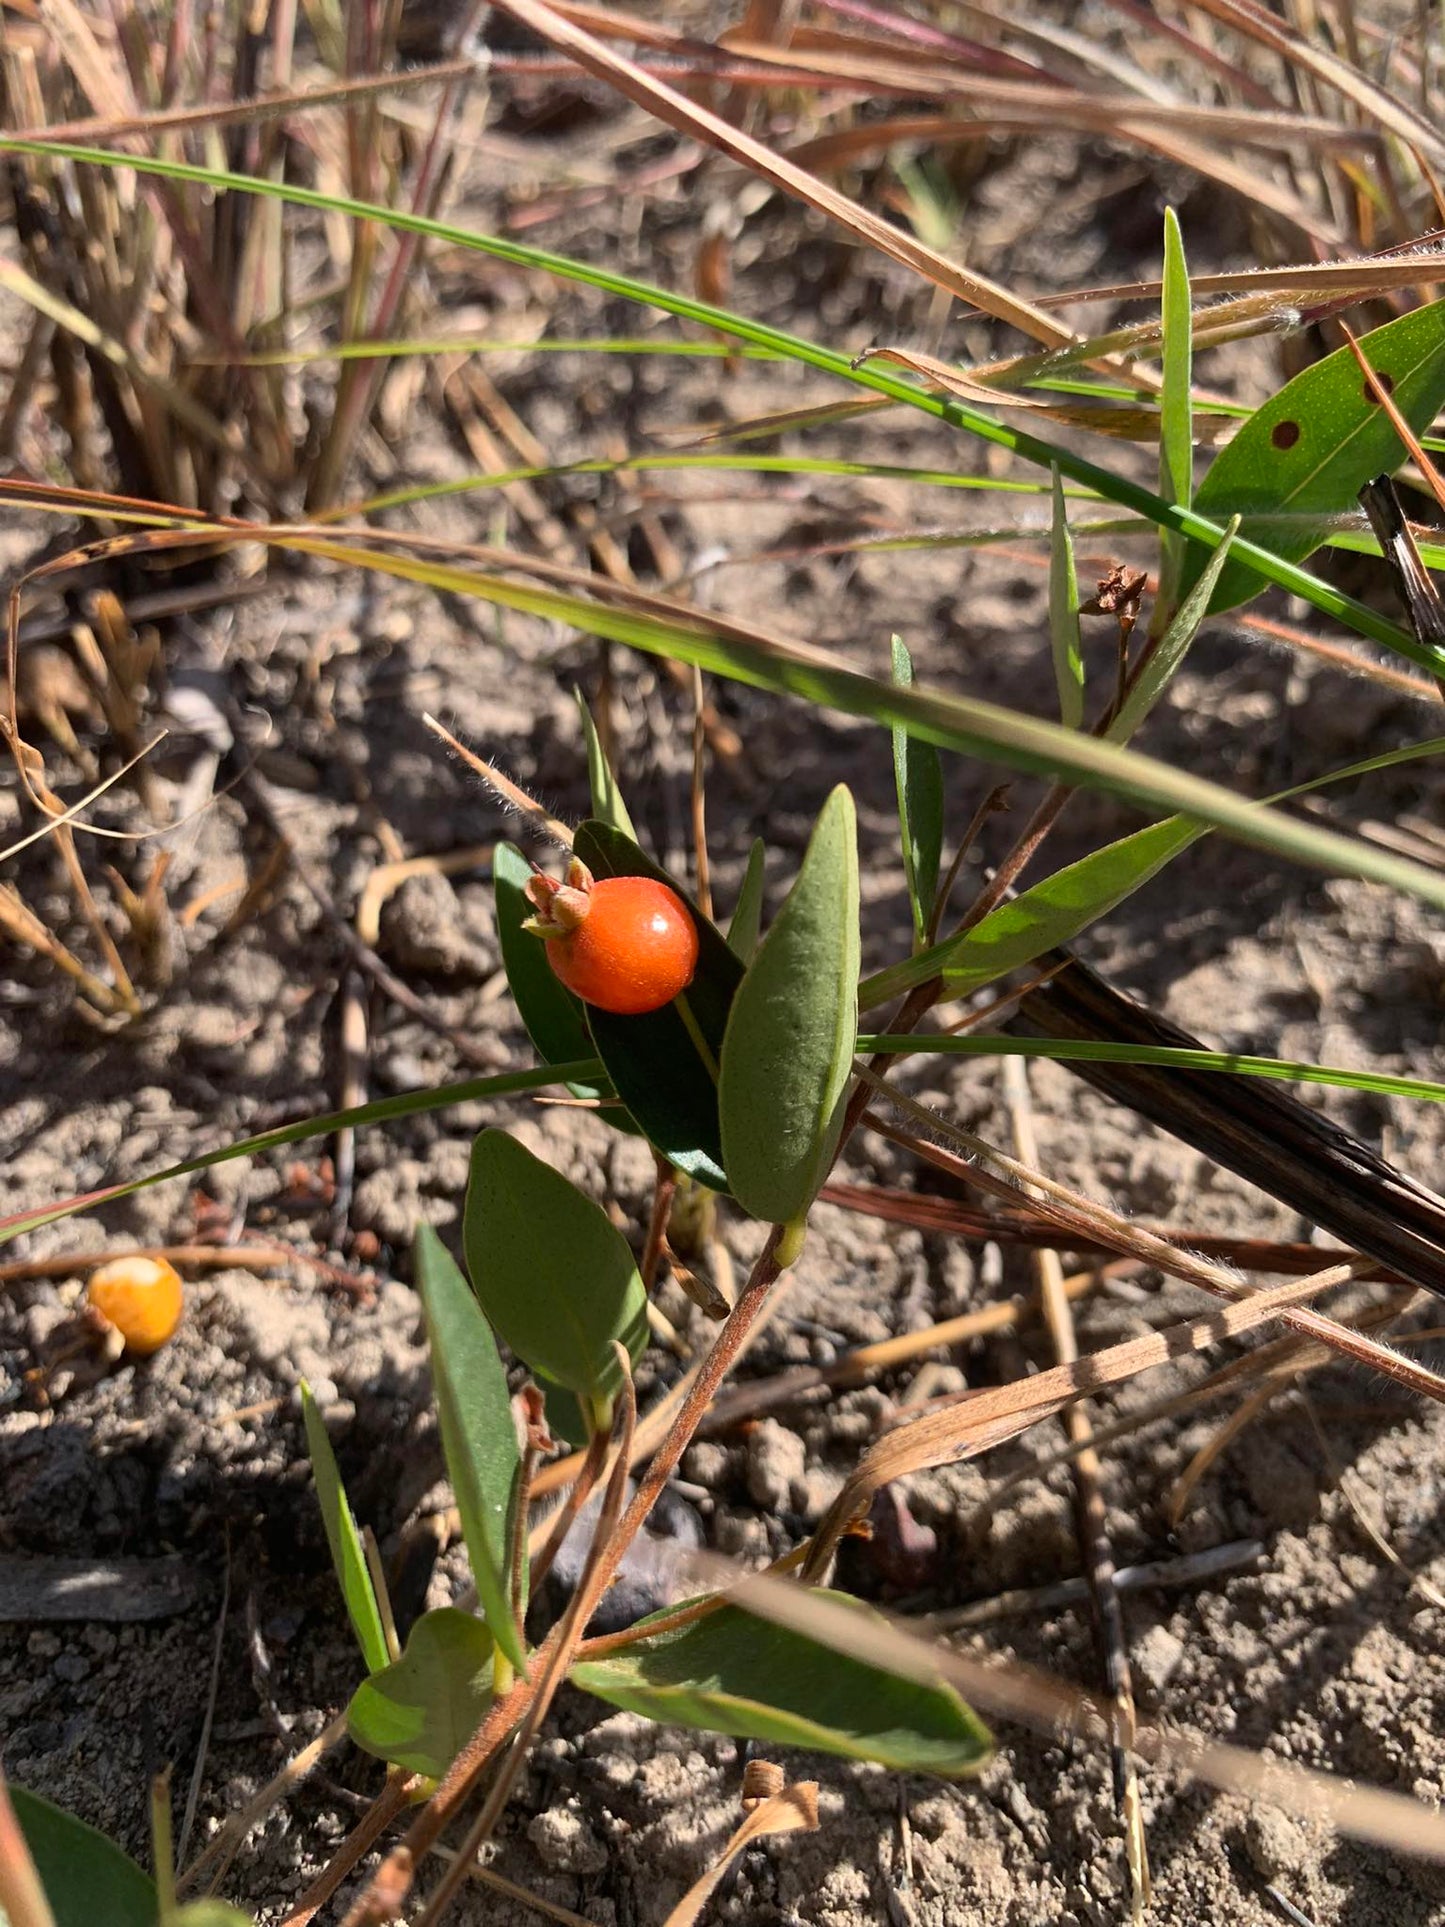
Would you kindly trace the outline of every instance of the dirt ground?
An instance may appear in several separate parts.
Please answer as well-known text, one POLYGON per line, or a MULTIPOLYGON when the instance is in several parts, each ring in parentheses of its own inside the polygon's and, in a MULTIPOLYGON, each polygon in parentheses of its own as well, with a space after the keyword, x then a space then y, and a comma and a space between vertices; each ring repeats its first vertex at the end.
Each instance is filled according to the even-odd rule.
MULTIPOLYGON (((308 1266, 198 1274, 180 1337, 151 1361, 102 1374, 62 1365, 40 1406, 21 1377, 63 1344, 85 1268, 1 1287, 0 1724, 7 1773, 109 1829, 144 1858, 147 1772, 170 1762, 180 1809, 200 1758, 192 1849, 340 1707, 361 1675, 329 1573, 296 1401, 302 1376, 322 1400, 357 1512, 377 1531, 406 1620, 460 1583, 458 1549, 430 1558, 448 1504, 405 1248, 418 1218, 455 1232, 473 1132, 503 1121, 641 1227, 652 1173, 646 1151, 585 1115, 525 1103, 460 1107, 361 1135, 348 1225, 379 1284, 361 1297, 308 1266), (161 1617, 133 1623, 29 1615, 23 1558, 138 1559, 173 1588, 161 1617)), ((585 772, 572 686, 598 691, 598 648, 575 635, 382 580, 278 568, 264 597, 173 625, 166 638, 172 733, 155 767, 169 807, 217 788, 215 806, 171 836, 174 973, 139 1023, 109 1032, 86 1021, 39 961, 10 951, 0 965, 4 1210, 129 1176, 339 1101, 341 940, 294 868, 238 929, 222 888, 259 869, 275 839, 227 781, 248 758, 302 865, 346 917, 383 854, 382 821, 409 854, 488 844, 505 828, 498 807, 422 728, 430 709, 569 817, 585 812, 585 772)), ((1127 1595, 1124 1609, 1144 1714, 1435 1803, 1445 1797, 1440 1611, 1363 1533, 1353 1501, 1414 1571, 1445 1584, 1444 1419, 1332 1370, 1277 1401, 1224 1451, 1171 1529, 1166 1494, 1230 1406, 1154 1424, 1106 1451, 1109 1524, 1121 1566, 1252 1540, 1259 1555, 1223 1578, 1127 1595)), ((977 1782, 953 1786, 802 1755, 787 1765, 821 1781, 822 1829, 748 1854, 713 1915, 746 1923, 999 1927, 1120 1922, 1129 1910, 1106 1761, 1095 1750, 1001 1729, 998 1759, 977 1782)), ((1220 1045, 1437 1077, 1445 939, 1423 910, 1367 886, 1321 881, 1210 838, 1089 937, 1086 953, 1120 983, 1220 1045)), ((659 476, 630 492, 589 481, 548 491, 555 513, 591 503, 624 534, 653 510, 709 602, 883 670, 895 628, 937 683, 1046 712, 1051 698, 1041 573, 1022 559, 955 551, 765 561, 758 552, 822 543, 860 521, 996 519, 955 494, 908 501, 901 485, 659 476)), ((737 1742, 652 1727, 575 1694, 563 1698, 501 1831, 497 1869, 597 1927, 656 1927, 740 1818, 737 1742)), ((1416 1927, 1445 1918, 1445 1874, 1260 1807, 1149 1772, 1143 1783, 1158 1927, 1279 1922, 1274 1890, 1319 1927, 1416 1927)), ((868 967, 896 956, 906 927, 887 741, 874 730, 720 683, 712 694, 743 748, 710 772, 709 821, 719 902, 729 906, 751 838, 766 835, 774 906, 829 785, 846 777, 860 804, 868 967)), ((1431 732, 1426 705, 1265 648, 1225 620, 1203 638, 1145 747, 1259 792, 1431 732)), ((941 1319, 1029 1283, 1028 1262, 823 1207, 786 1305, 743 1369, 746 1379, 941 1319)), ((488 881, 483 870, 407 883, 384 912, 379 950, 469 1053, 380 997, 372 1003, 372 1095, 531 1061, 499 976, 488 881)), ((1021 287, 1087 282, 1152 263, 1167 183, 1118 154, 1036 144, 994 149, 970 189, 971 258, 1021 287)), ((681 1475, 712 1545, 751 1560, 797 1543, 914 1377, 916 1367, 693 1448, 681 1475)), ((558 459, 827 396, 827 385, 765 368, 511 356, 488 365, 507 398, 558 459)), ((938 1545, 905 1610, 935 1610, 1069 1577, 1079 1569, 1066 1474, 1029 1477, 982 1523, 984 1500, 1056 1447, 1046 1427, 979 1462, 911 1481, 906 1501, 938 1545)), ((1285 1209, 1045 1065, 1031 1075, 1043 1156, 1053 1173, 1150 1222, 1290 1238, 1303 1232, 1285 1209)), ((209 1235, 331 1248, 322 1142, 155 1189, 26 1239, 23 1258, 209 1235)), ((776 201, 748 218, 736 261, 735 305, 853 346, 923 337, 928 296, 776 201)), ((652 847, 685 871, 688 701, 656 667, 614 650, 609 667, 625 790, 652 847)), ((249 1840, 226 1892, 274 1923, 381 1783, 378 1766, 345 1747, 249 1840)), ((520 332, 550 309, 555 332, 632 329, 625 311, 510 269, 444 258, 433 280, 448 325, 520 332)), ((636 224, 580 215, 533 238, 682 281, 696 218, 684 194, 636 224)), ((375 481, 465 474, 473 464, 441 397, 422 382, 368 454, 375 481)), ((966 1640, 1093 1686, 1099 1670, 1086 1608, 1007 1613, 966 1640)), ((1440 1165, 1440 1112, 1336 1091, 1317 1101, 1427 1183, 1440 1165)), ((1097 1349, 1197 1310, 1194 1293, 1151 1277, 1102 1289, 1079 1309, 1081 1343, 1097 1349)), ((813 437, 811 449, 977 468, 985 453, 926 422, 887 416, 813 437)), ((971 1128, 1008 1138, 995 1065, 912 1069, 904 1084, 971 1128)), ((1441 816, 1441 779, 1422 766, 1329 793, 1338 822, 1441 816)), ((1002 1381, 1049 1359, 1033 1329, 944 1358, 934 1389, 1002 1381)), ((397 522, 467 541, 493 537, 496 499, 464 496, 397 522)), ((1104 799, 1076 804, 1052 848, 1060 861, 1137 821, 1104 799)), ((1239 258, 1226 214, 1197 195, 1182 210, 1196 266, 1239 258)), ((36 908, 73 926, 54 856, 37 845, 15 867, 36 908)), ((478 1888, 454 1910, 458 1926, 521 1927, 536 1911, 478 1888)), ((915 1181, 901 1152, 860 1137, 845 1174, 896 1185, 915 1181)), ((1203 1374, 1203 1363, 1131 1384, 1102 1407, 1118 1417, 1203 1374)), ((1270 364, 1239 351, 1205 365, 1215 386, 1263 393, 1270 364)), ((957 834, 993 773, 949 764, 950 821, 957 834)), ((481 161, 462 216, 495 226, 501 194, 481 161)), ((12 567, 36 553, 46 531, 12 522, 2 538, 12 567)), ((660 1304, 693 1343, 708 1329, 672 1284, 660 1304)), ((644 1406, 681 1368, 658 1349, 640 1373, 644 1406)), ((135 795, 122 787, 102 807, 108 826, 137 828, 135 795)), ((848 1582, 898 1604, 862 1557, 848 1582)), ((6 840, 22 814, 9 776, 0 805, 6 840)), ((724 1225, 740 1266, 756 1234, 724 1225)))

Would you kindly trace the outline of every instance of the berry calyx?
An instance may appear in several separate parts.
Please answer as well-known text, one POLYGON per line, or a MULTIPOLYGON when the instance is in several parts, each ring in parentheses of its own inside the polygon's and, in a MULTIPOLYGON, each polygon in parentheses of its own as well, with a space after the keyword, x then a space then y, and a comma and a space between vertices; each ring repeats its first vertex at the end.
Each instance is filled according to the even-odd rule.
POLYGON ((584 864, 573 857, 564 883, 537 872, 525 888, 537 914, 523 926, 544 940, 550 965, 561 982, 585 1003, 618 1015, 639 1015, 659 1009, 685 990, 695 975, 699 949, 696 925, 676 891, 656 879, 630 876, 594 879, 584 864))
POLYGON ((138 1255, 113 1260, 92 1272, 87 1285, 86 1298, 88 1307, 102 1323, 118 1332, 129 1352, 142 1357, 155 1352, 171 1338, 179 1323, 182 1310, 182 1280, 168 1261, 138 1255))

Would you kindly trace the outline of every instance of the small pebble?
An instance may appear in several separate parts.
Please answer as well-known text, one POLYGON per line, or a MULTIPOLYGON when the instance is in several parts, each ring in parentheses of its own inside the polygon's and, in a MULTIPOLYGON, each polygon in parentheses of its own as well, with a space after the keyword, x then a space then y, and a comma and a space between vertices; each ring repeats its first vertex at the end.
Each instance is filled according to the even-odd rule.
POLYGON ((604 1871, 608 1863, 608 1851, 574 1806, 569 1805, 552 1808, 539 1814, 528 1825, 528 1837, 544 1864, 555 1870, 580 1875, 594 1875, 604 1871))
POLYGON ((748 1440, 747 1484, 749 1493, 756 1504, 776 1511, 801 1503, 805 1495, 806 1452, 802 1439, 774 1420, 766 1419, 756 1426, 748 1440), (797 1501, 793 1497, 796 1484, 798 1494, 797 1501))

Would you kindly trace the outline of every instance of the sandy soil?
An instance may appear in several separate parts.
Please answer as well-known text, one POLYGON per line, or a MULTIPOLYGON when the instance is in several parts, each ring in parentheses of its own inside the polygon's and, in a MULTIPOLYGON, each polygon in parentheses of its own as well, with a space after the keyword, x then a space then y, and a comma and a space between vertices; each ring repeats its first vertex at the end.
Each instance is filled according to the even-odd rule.
MULTIPOLYGON (((170 1761, 183 1799, 200 1756, 196 1844, 342 1704, 360 1675, 328 1571, 295 1397, 303 1375, 323 1399, 355 1505, 380 1538, 405 1619, 451 1595, 459 1550, 435 1551, 447 1501, 405 1248, 416 1219, 455 1229, 472 1132, 503 1120, 641 1226, 651 1173, 646 1151, 586 1117, 520 1103, 442 1112, 360 1139, 347 1262, 380 1280, 361 1298, 307 1267, 198 1275, 180 1338, 146 1365, 60 1367, 42 1406, 21 1378, 65 1342, 85 1263, 0 1294, 0 1546, 6 1554, 183 1562, 185 1608, 140 1624, 18 1615, 0 1627, 0 1721, 7 1771, 144 1849, 146 1773, 170 1761)), ((1277 1399, 1205 1477, 1176 1530, 1164 1512, 1170 1485, 1231 1407, 1152 1425, 1107 1452, 1108 1521, 1121 1565, 1258 1539, 1259 1558, 1232 1576, 1125 1600, 1141 1706, 1150 1715, 1436 1802, 1445 1794, 1439 1663, 1444 1617, 1364 1536, 1338 1480, 1411 1568, 1445 1581, 1440 1420, 1332 1371, 1277 1399)), ((504 825, 473 777, 438 754, 420 716, 435 709, 568 815, 582 814, 586 785, 571 686, 598 687, 594 644, 386 581, 279 571, 266 598, 167 632, 169 687, 218 702, 306 868, 345 915, 382 855, 380 819, 410 853, 489 843, 504 825)), ((264 862, 273 839, 240 797, 228 792, 173 844, 174 977, 135 1026, 97 1029, 34 958, 6 955, 0 998, 6 1210, 129 1175, 337 1101, 341 942, 293 869, 240 929, 227 928, 236 895, 185 911, 264 862)), ((957 1787, 801 1756, 788 1764, 822 1782, 822 1830, 750 1854, 716 1906, 717 1919, 833 1926, 1010 1927, 1123 1920, 1127 1889, 1104 1759, 1008 1730, 982 1779, 957 1787)), ((1313 880, 1211 839, 1091 936, 1088 953, 1119 980, 1220 1044, 1436 1076, 1444 946, 1428 917, 1372 888, 1313 880)), ((573 1694, 560 1704, 501 1833, 500 1871, 600 1927, 656 1927, 738 1820, 738 1744, 651 1727, 573 1694)), ((1045 710, 1050 700, 1040 575, 1021 561, 950 552, 719 566, 700 579, 707 599, 881 668, 895 627, 938 682, 1045 710)), ((1158 1927, 1279 1921, 1271 1885, 1320 1927, 1409 1927, 1445 1917, 1439 1871, 1154 1773, 1144 1785, 1158 1927)), ((827 787, 845 775, 860 802, 868 961, 892 958, 906 926, 886 740, 864 727, 720 685, 714 697, 744 748, 709 784, 718 896, 727 905, 752 836, 766 834, 775 904, 827 787)), ((1200 643, 1147 747, 1259 791, 1428 732, 1423 705, 1264 650, 1222 622, 1200 643)), ((1026 1257, 963 1247, 823 1207, 787 1307, 744 1368, 748 1378, 945 1317, 1028 1283, 1026 1257)), ((1132 164, 1038 146, 996 154, 973 187, 977 259, 1034 285, 1095 278, 1150 258, 1162 192, 1132 164)), ((694 1448, 681 1470, 714 1545, 752 1559, 796 1543, 912 1380, 914 1370, 694 1448)), ((1071 1576, 1079 1567, 1065 1474, 1031 1477, 981 1526, 986 1496, 1054 1449, 1048 1428, 985 1461, 912 1481, 906 1500, 939 1545, 907 1609, 937 1609, 1071 1576)), ((1301 1231, 1284 1209, 1045 1066, 1032 1079, 1048 1168, 1147 1220, 1285 1237, 1301 1231)), ((720 416, 743 418, 827 392, 795 375, 513 357, 494 372, 509 400, 559 458, 720 416)), ((220 1232, 324 1251, 331 1230, 320 1144, 156 1189, 28 1239, 27 1258, 220 1232)), ((387 906, 379 949, 485 1069, 530 1061, 498 972, 486 877, 411 882, 387 906)), ((858 346, 919 331, 928 298, 776 205, 748 222, 735 302, 858 346)), ((740 485, 727 502, 708 478, 653 477, 647 495, 685 561, 805 545, 905 505, 887 484, 740 485)), ((379 1768, 345 1748, 249 1841, 227 1892, 277 1921, 379 1783, 379 1768)), ((684 867, 687 704, 666 677, 617 651, 610 665, 628 798, 657 852, 684 867)), ((1099 1671, 1086 1609, 1004 1616, 971 1641, 1094 1685, 1099 1671)), ((369 1073, 373 1095, 468 1073, 454 1044, 377 998, 369 1073)), ((444 261, 435 278, 449 322, 508 330, 554 297, 516 271, 444 261)), ((1436 1111, 1331 1092, 1323 1105, 1428 1183, 1440 1164, 1436 1111)), ((562 222, 544 238, 561 248, 608 247, 658 279, 684 275, 694 215, 682 200, 622 237, 562 222)), ((1195 1310, 1194 1294, 1151 1278, 1102 1290, 1079 1312, 1082 1344, 1095 1349, 1195 1310)), ((411 477, 463 474, 471 461, 444 406, 424 390, 372 464, 411 477)), ((886 420, 816 438, 815 447, 977 465, 982 453, 922 425, 886 420)), ((1007 1135, 993 1066, 918 1070, 906 1083, 971 1127, 1007 1135)), ((1341 821, 1441 813, 1438 777, 1405 770, 1332 797, 1341 821)), ((1048 1358, 1034 1330, 942 1359, 943 1386, 1008 1379, 1048 1358)), ((1080 800, 1057 837, 1060 861, 1132 821, 1107 801, 1080 800)), ((408 524, 462 539, 489 539, 496 502, 462 497, 408 524)), ((172 806, 204 769, 205 744, 179 723, 157 768, 172 806)), ((39 847, 17 869, 36 907, 73 928, 58 869, 39 847)), ((911 1183, 902 1155, 865 1138, 847 1160, 851 1177, 911 1183)), ((594 501, 622 529, 637 498, 590 484, 551 491, 553 508, 594 501)), ((1200 1365, 1126 1387, 1104 1410, 1118 1416, 1202 1374, 1200 1365)), ((454 1918, 514 1927, 537 1913, 477 1891, 454 1918)), ((948 772, 955 833, 992 776, 956 761, 948 772)), ((558 330, 628 326, 605 302, 565 297, 558 330)), ((1200 266, 1228 257, 1203 204, 1185 226, 1200 266)), ((1241 355, 1209 368, 1217 384, 1260 384, 1268 371, 1241 355)), ((661 1304, 694 1343, 707 1329, 671 1285, 661 1304)), ((122 788, 104 806, 112 827, 137 827, 135 798, 122 788)), ((679 1369, 659 1350, 640 1378, 651 1398, 679 1369)), ((850 1583, 890 1598, 875 1565, 855 1559, 850 1583)), ((918 511, 960 526, 971 511, 953 496, 918 511)), ((12 526, 7 558, 33 553, 40 531, 12 526)), ((467 212, 484 225, 497 213, 483 183, 467 212)), ((755 1234, 724 1226, 740 1264, 755 1234)))

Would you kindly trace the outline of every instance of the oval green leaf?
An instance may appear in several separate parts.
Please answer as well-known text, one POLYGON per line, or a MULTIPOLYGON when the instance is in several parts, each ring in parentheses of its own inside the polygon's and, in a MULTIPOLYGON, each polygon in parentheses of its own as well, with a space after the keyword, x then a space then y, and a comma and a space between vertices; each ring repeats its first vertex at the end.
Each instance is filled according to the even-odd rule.
POLYGON ((515 1667, 525 1669, 525 1653, 514 1622, 510 1585, 512 1532, 519 1529, 513 1517, 516 1481, 521 1456, 505 1373, 487 1317, 452 1257, 430 1225, 417 1227, 414 1244, 414 1279, 423 1303, 443 1449, 479 1601, 497 1643, 515 1667))
POLYGON ((835 1144, 852 1060, 857 1015, 859 950, 859 890, 855 811, 850 793, 841 785, 832 792, 816 824, 799 875, 755 957, 734 1000, 723 1043, 718 1094, 725 1166, 735 1198, 753 1217, 788 1224, 805 1212, 823 1179, 835 1144))
MULTIPOLYGON (((730 1605, 676 1630, 642 1638, 607 1657, 574 1666, 571 1682, 610 1703, 659 1722, 872 1761, 895 1769, 958 1778, 978 1772, 993 1754, 988 1728, 948 1684, 908 1681, 730 1605)), ((823 1590, 817 1595, 873 1619, 880 1617, 844 1594, 823 1590)))
POLYGON ((523 1362, 583 1398, 607 1400, 623 1382, 611 1342, 621 1340, 635 1362, 648 1338, 645 1293, 628 1243, 599 1206, 505 1132, 486 1129, 474 1142, 465 1210, 464 1243, 468 1271, 483 1311, 500 1337, 523 1362))
MULTIPOLYGON (((905 729, 895 727, 891 732, 901 838, 907 884, 916 936, 920 942, 925 938, 937 892, 941 861, 944 812, 943 776, 939 752, 933 744, 911 737, 905 729)), ((892 636, 892 672, 895 685, 911 688, 915 679, 911 655, 900 636, 892 636)))
MULTIPOLYGON (((713 1070, 704 1061, 676 1004, 639 1016, 621 1016, 591 1008, 587 1014, 594 1045, 621 1100, 653 1145, 681 1170, 716 1189, 727 1189, 713 1070)), ((667 884, 684 901, 699 935, 699 958, 695 976, 686 993, 688 1005, 715 1063, 719 1054, 731 1004, 743 974, 742 964, 713 924, 701 914, 676 883, 628 837, 602 823, 589 820, 576 832, 574 851, 597 877, 629 875, 652 877, 667 884)))
POLYGON ((401 1658, 365 1680, 353 1696, 347 1710, 348 1735, 367 1753, 413 1772, 440 1780, 486 1713, 492 1697, 493 1640, 480 1619, 454 1608, 443 1608, 424 1614, 414 1625, 401 1658))
MULTIPOLYGON (((1348 345, 1305 370, 1253 414, 1213 462, 1195 498, 1195 510, 1218 521, 1240 513, 1244 538, 1293 563, 1304 559, 1318 547, 1327 531, 1324 519, 1355 507, 1359 489, 1372 477, 1395 470, 1407 452, 1386 413, 1373 396, 1348 345), (1291 525, 1272 524, 1269 517, 1284 514, 1306 518, 1291 525)), ((1445 401, 1445 302, 1435 302, 1372 331, 1359 344, 1372 369, 1385 381, 1400 412, 1418 434, 1425 431, 1445 401)), ((1223 573, 1211 603, 1214 611, 1232 608, 1260 591, 1264 580, 1243 562, 1233 562, 1223 573)), ((1185 590, 1198 579, 1206 553, 1192 543, 1183 578, 1185 590)))
POLYGON ((357 1525, 348 1501, 325 1423, 307 1384, 301 1386, 303 1416, 309 1452, 329 1547, 347 1611, 369 1673, 387 1665, 390 1657, 384 1627, 357 1525))
POLYGON ((111 1839, 42 1797, 13 1784, 7 1789, 57 1927, 150 1927, 157 1927, 158 1901, 153 1882, 111 1839))

